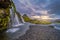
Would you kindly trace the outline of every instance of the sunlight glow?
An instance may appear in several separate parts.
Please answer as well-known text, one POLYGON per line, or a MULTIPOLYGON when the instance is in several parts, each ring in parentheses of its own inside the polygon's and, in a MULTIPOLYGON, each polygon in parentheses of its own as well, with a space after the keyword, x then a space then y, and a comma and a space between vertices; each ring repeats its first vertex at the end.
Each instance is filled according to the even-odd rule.
POLYGON ((43 16, 33 16, 30 18, 37 19, 41 19, 39 20, 44 19, 54 19, 49 17, 50 16, 41 15, 43 16))
POLYGON ((36 19, 40 18, 40 16, 31 16, 31 17, 36 19))
POLYGON ((49 19, 49 16, 40 16, 41 19, 49 19))

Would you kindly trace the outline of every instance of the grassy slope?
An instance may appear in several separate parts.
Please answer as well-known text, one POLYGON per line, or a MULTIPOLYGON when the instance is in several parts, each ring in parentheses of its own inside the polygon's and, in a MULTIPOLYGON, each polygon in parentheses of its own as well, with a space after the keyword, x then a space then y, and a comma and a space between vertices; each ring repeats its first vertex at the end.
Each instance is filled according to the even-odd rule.
POLYGON ((26 22, 29 22, 35 24, 51 24, 51 22, 47 20, 39 20, 41 21, 37 20, 33 20, 29 18, 25 13, 23 16, 23 17, 26 22))

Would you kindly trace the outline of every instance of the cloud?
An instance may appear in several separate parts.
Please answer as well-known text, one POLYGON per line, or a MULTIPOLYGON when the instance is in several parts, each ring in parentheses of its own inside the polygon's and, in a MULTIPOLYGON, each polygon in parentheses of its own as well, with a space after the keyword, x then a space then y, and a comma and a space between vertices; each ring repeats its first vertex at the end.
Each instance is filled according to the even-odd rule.
POLYGON ((56 18, 60 16, 55 16, 57 15, 55 14, 60 15, 59 12, 60 14, 60 1, 58 0, 14 0, 14 2, 18 11, 22 14, 25 14, 23 13, 30 15, 30 16, 35 15, 39 15, 37 16, 43 15, 47 15, 45 16, 49 15, 48 16, 53 18, 56 17, 56 18))
POLYGON ((60 0, 52 0, 51 2, 47 7, 48 11, 49 9, 51 13, 55 13, 58 14, 60 13, 56 13, 60 11, 60 0))

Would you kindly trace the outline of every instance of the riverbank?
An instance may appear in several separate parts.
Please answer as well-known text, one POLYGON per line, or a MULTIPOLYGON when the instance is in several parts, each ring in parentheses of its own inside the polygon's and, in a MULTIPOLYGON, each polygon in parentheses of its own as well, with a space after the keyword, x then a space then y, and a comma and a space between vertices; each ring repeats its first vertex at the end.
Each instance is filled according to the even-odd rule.
POLYGON ((17 39, 13 39, 16 40, 60 40, 60 32, 57 30, 56 30, 53 28, 46 26, 41 26, 35 25, 31 25, 29 30, 27 31, 25 35, 22 36, 17 39))

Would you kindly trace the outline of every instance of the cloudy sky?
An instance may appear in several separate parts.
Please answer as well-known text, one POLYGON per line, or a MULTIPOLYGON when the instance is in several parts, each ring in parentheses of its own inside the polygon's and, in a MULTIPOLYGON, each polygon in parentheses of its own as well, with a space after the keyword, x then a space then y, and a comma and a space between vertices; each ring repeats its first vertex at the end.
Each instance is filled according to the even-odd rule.
POLYGON ((42 19, 49 19, 47 18, 52 19, 60 19, 60 0, 13 0, 15 4, 18 11, 22 14, 26 14, 30 17, 34 18, 38 18, 39 20, 39 18, 42 19))

